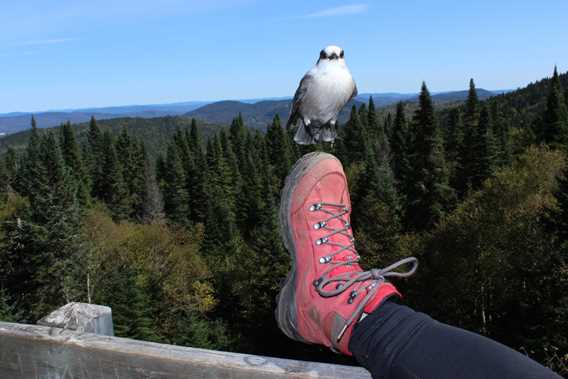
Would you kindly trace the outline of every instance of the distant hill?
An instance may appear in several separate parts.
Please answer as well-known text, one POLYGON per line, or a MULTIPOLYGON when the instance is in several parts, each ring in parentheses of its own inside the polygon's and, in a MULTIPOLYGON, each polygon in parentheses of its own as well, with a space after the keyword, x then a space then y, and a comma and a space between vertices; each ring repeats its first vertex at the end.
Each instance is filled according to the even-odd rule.
MULTIPOLYGON (((397 103, 401 101, 406 102, 416 102, 418 99, 418 93, 364 93, 358 95, 356 99, 365 102, 372 96, 377 107, 386 107, 397 103)), ((464 90, 462 91, 452 91, 433 93, 432 96, 433 101, 437 103, 454 102, 464 101, 467 97, 468 91, 464 90)), ((477 89, 478 97, 482 100, 507 92, 507 90, 491 91, 480 88, 481 89, 477 89)))
MULTIPOLYGON (((287 121, 291 105, 291 99, 286 100, 274 100, 260 101, 252 104, 238 101, 223 101, 214 103, 207 105, 185 114, 185 116, 194 118, 215 124, 229 124, 236 115, 241 114, 247 126, 258 129, 264 129, 272 120, 277 113, 281 117, 282 123, 286 123, 287 121)), ((345 106, 339 117, 339 122, 345 122, 349 116, 351 105, 355 104, 359 105, 361 101, 353 101, 345 106)))
MULTIPOLYGON (((124 117, 98 121, 103 130, 109 128, 115 135, 124 127, 132 135, 144 141, 151 156, 164 148, 168 139, 178 128, 185 129, 191 125, 191 117, 195 117, 205 137, 209 136, 223 126, 227 126, 234 117, 240 112, 245 119, 247 126, 263 129, 272 119, 275 114, 280 114, 284 122, 288 114, 291 100, 287 99, 281 100, 254 101, 250 103, 238 101, 223 101, 209 104, 189 112, 183 116, 148 118, 138 118, 124 117)), ((544 109, 550 78, 545 78, 513 91, 499 91, 503 94, 495 96, 495 92, 478 89, 479 98, 484 99, 491 97, 488 101, 496 102, 515 109, 517 116, 512 120, 513 125, 528 125, 544 109)), ((432 96, 438 103, 436 108, 444 120, 447 118, 447 109, 462 104, 465 97, 466 91, 455 91, 448 93, 439 93, 432 96)), ((395 102, 404 101, 411 103, 406 109, 411 113, 416 106, 413 102, 417 95, 399 94, 372 94, 374 100, 389 98, 390 105, 380 104, 385 112, 393 112, 395 102)), ((18 148, 25 146, 29 138, 29 130, 1 137, 0 130, 0 155, 9 147, 18 148)), ((85 141, 86 135, 87 123, 79 123, 76 130, 79 141, 85 141)), ((568 93, 568 73, 560 74, 560 79, 564 88, 568 93)), ((343 123, 350 113, 350 104, 344 108, 340 118, 343 123)), ((363 100, 367 99, 371 94, 362 94, 356 98, 357 106, 363 100)), ((22 114, 12 114, 1 118, 22 116, 22 114)), ((41 114, 37 114, 38 124, 42 122, 41 114)), ((76 116, 78 112, 70 112, 76 116)))
POLYGON ((99 120, 110 119, 124 117, 150 118, 180 115, 209 103, 202 101, 193 101, 191 102, 185 102, 166 104, 121 106, 97 108, 89 108, 73 110, 62 110, 32 113, 28 112, 17 112, 0 114, 0 133, 11 134, 29 128, 32 114, 35 116, 37 123, 40 128, 47 128, 60 125, 62 123, 68 121, 75 123, 87 122, 93 116, 99 120))
MULTIPOLYGON (((291 105, 291 99, 284 99, 280 100, 268 100, 252 103, 241 101, 223 101, 212 103, 196 109, 184 115, 216 124, 229 124, 236 115, 241 113, 246 124, 251 127, 259 129, 263 129, 267 124, 271 122, 274 116, 278 113, 283 122, 287 121, 291 105)), ((418 98, 418 94, 386 93, 368 93, 358 95, 355 100, 348 104, 341 113, 339 118, 339 122, 345 122, 349 116, 351 105, 366 102, 372 97, 377 107, 388 107, 400 101, 409 102, 416 102, 418 98)), ((464 101, 467 97, 468 91, 454 91, 435 94, 432 97, 434 102, 439 103, 451 103, 464 101)), ((483 100, 502 92, 495 92, 482 89, 478 89, 478 97, 483 100)))
MULTIPOLYGON (((182 102, 167 104, 138 105, 79 109, 67 109, 55 111, 39 112, 34 114, 40 128, 57 126, 64 122, 80 123, 88 121, 92 115, 100 120, 124 117, 149 118, 183 115, 199 118, 212 123, 228 124, 235 115, 241 112, 250 126, 257 128, 263 128, 277 113, 286 121, 290 107, 291 97, 283 98, 249 99, 244 100, 212 102, 198 101, 182 102)), ((10 134, 30 128, 31 112, 14 112, 12 113, 0 114, 0 137, 4 134, 10 134)), ((358 96, 355 100, 359 102, 367 102, 372 95, 377 107, 387 107, 400 101, 415 102, 418 94, 390 93, 366 93, 358 96)), ((467 97, 467 91, 454 91, 434 94, 433 99, 437 103, 462 101, 467 97)), ((479 89, 479 97, 483 99, 505 91, 490 91, 479 89)), ((345 121, 345 110, 340 117, 340 121, 345 121)))

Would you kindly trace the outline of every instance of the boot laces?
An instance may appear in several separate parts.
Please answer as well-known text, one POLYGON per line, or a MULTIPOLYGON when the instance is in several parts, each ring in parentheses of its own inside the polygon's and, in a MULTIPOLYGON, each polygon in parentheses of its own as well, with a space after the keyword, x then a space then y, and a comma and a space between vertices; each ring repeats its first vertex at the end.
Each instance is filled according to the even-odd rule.
POLYGON ((319 264, 329 264, 329 269, 325 270, 319 278, 313 283, 317 292, 323 297, 331 297, 339 295, 353 287, 348 300, 350 305, 361 292, 367 291, 365 297, 357 306, 336 338, 340 340, 349 326, 362 315, 365 307, 373 298, 388 277, 397 278, 403 278, 411 276, 417 271, 418 261, 415 257, 409 257, 398 261, 382 269, 373 269, 366 271, 358 271, 355 267, 348 269, 360 261, 360 257, 355 249, 351 226, 346 216, 350 211, 346 205, 337 203, 320 202, 312 205, 309 211, 326 213, 327 217, 312 226, 317 230, 325 230, 329 232, 315 241, 316 246, 326 245, 340 248, 331 254, 320 257, 319 264), (337 242, 331 241, 330 238, 337 235, 342 235, 348 239, 349 244, 345 245, 337 242), (339 220, 344 226, 337 228, 329 227, 332 220, 339 220), (407 272, 394 271, 398 268, 408 264, 412 265, 407 272), (343 272, 337 273, 339 268, 343 268, 343 272), (329 289, 331 284, 336 284, 329 289))

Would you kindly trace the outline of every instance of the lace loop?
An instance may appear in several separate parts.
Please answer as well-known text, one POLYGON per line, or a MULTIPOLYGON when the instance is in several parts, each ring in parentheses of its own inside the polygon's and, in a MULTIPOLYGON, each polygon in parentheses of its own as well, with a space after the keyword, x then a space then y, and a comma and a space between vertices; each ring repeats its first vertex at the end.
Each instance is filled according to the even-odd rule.
POLYGON ((347 302, 351 304, 357 296, 364 282, 373 281, 365 287, 367 293, 364 298, 358 305, 336 338, 338 342, 349 326, 362 314, 365 307, 374 296, 388 277, 403 278, 411 276, 416 272, 418 265, 418 260, 414 257, 405 258, 384 268, 357 272, 352 271, 334 275, 329 274, 341 266, 350 266, 358 262, 360 258, 354 247, 354 239, 350 231, 351 227, 349 221, 342 216, 349 213, 349 208, 342 204, 321 202, 314 204, 310 207, 310 211, 321 211, 331 216, 319 223, 325 225, 321 228, 329 232, 316 241, 317 246, 323 245, 318 241, 324 241, 328 245, 339 247, 337 251, 320 258, 319 262, 331 266, 313 284, 321 297, 333 297, 341 294, 357 283, 361 285, 352 291, 347 302), (329 238, 336 235, 343 235, 349 239, 350 245, 345 245, 330 241, 329 238), (329 221, 334 219, 340 220, 344 226, 336 229, 329 227, 329 221), (350 250, 353 254, 346 255, 339 260, 335 260, 331 258, 350 250), (412 265, 407 271, 401 272, 395 270, 406 265, 412 265), (325 208, 335 208, 340 211, 336 213, 325 208), (325 288, 333 283, 338 283, 331 289, 325 288))

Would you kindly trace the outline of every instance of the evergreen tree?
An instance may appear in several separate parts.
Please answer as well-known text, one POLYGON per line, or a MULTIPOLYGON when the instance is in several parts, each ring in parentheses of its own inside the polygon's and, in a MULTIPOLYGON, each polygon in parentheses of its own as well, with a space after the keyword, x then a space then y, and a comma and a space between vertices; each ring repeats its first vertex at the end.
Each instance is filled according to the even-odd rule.
POLYGON ((445 145, 446 158, 448 162, 457 162, 459 157, 459 150, 461 145, 463 141, 463 125, 462 114, 459 108, 455 108, 451 110, 448 128, 446 132, 445 145))
POLYGON ((167 218, 176 223, 182 224, 186 223, 189 215, 189 211, 188 207, 189 201, 186 186, 186 180, 184 171, 176 144, 169 144, 165 163, 164 184, 163 196, 164 202, 164 210, 167 218))
POLYGON ((453 191, 448 185, 448 177, 444 159, 444 153, 441 138, 434 115, 433 103, 425 83, 423 83, 419 99, 419 107, 416 111, 413 120, 416 131, 416 138, 414 143, 413 166, 413 185, 409 192, 407 214, 407 221, 414 230, 423 230, 436 224, 451 202, 453 197, 453 191))
POLYGON ((135 204, 136 217, 140 220, 151 222, 161 220, 164 216, 164 207, 162 194, 160 190, 156 175, 155 175, 145 149, 144 144, 141 143, 140 148, 141 161, 144 166, 142 170, 143 176, 143 188, 140 189, 138 193, 138 197, 141 201, 141 204, 135 204))
POLYGON ((384 119, 384 126, 383 128, 388 138, 391 138, 392 137, 393 129, 393 121, 391 113, 389 113, 391 112, 387 113, 384 119))
POLYGON ((26 150, 22 157, 20 165, 22 168, 16 177, 15 188, 17 192, 24 196, 29 196, 31 187, 33 183, 33 178, 38 176, 40 174, 41 166, 39 157, 40 151, 40 136, 35 119, 32 115, 31 122, 31 127, 30 136, 26 150))
MULTIPOLYGON (((273 120, 272 124, 269 125, 267 129, 266 137, 268 148, 268 152, 269 161, 275 169, 275 175, 279 178, 285 178, 289 171, 293 163, 293 152, 290 145, 290 142, 284 130, 281 125, 279 116, 277 114, 273 120)), ((280 181, 280 185, 284 184, 280 181)))
POLYGON ((104 177, 105 175, 103 166, 106 159, 105 154, 106 148, 103 134, 100 129, 94 116, 90 120, 87 134, 88 156, 88 167, 92 183, 91 193, 93 197, 102 200, 104 199, 104 177))
POLYGON ((395 181, 393 172, 391 168, 387 145, 383 143, 378 155, 367 152, 363 173, 360 178, 359 188, 362 188, 359 201, 354 206, 353 222, 356 227, 355 232, 358 248, 365 262, 368 267, 379 267, 387 265, 397 257, 397 244, 401 226, 400 213, 401 209, 398 194, 395 187, 395 181))
POLYGON ((369 99, 367 117, 368 133, 370 137, 376 137, 378 134, 378 130, 380 126, 379 123, 374 102, 372 95, 369 99))
POLYGON ((495 142, 495 149, 496 157, 495 162, 497 166, 509 165, 512 160, 511 154, 510 129, 510 123, 511 115, 506 118, 501 106, 497 101, 493 101, 490 106, 490 116, 493 123, 493 134, 495 142))
POLYGON ((5 194, 12 191, 17 185, 18 165, 18 158, 14 149, 8 148, 4 156, 0 161, 0 196, 2 192, 5 194))
POLYGON ((77 143, 74 130, 70 122, 68 122, 61 125, 60 136, 60 141, 63 158, 66 165, 75 183, 77 190, 77 199, 82 206, 88 205, 90 201, 90 185, 89 181, 79 147, 77 143))
POLYGON ((28 261, 28 266, 22 271, 11 272, 15 276, 6 281, 15 284, 22 292, 11 290, 10 293, 20 293, 22 297, 17 301, 22 303, 24 309, 30 312, 25 316, 33 319, 38 318, 54 308, 72 300, 74 289, 67 286, 69 272, 67 268, 71 255, 76 251, 79 225, 79 209, 75 195, 76 191, 75 184, 67 170, 56 138, 51 132, 39 138, 37 149, 37 175, 29 179, 31 186, 28 194, 29 202, 29 217, 19 220, 8 229, 8 243, 6 249, 23 265, 22 259, 28 261), (27 253, 26 257, 20 256, 27 253))
POLYGON ((495 164, 495 143, 492 130, 493 130, 491 117, 487 106, 483 105, 481 108, 479 123, 476 134, 474 147, 476 152, 471 174, 471 183, 473 188, 477 189, 481 187, 482 182, 492 174, 495 164))
POLYGON ((550 82, 550 88, 547 100, 546 107, 543 117, 543 140, 547 143, 565 148, 568 143, 568 108, 565 101, 563 91, 557 70, 555 66, 553 76, 550 82))
POLYGON ((401 192, 405 195, 408 193, 411 183, 411 173, 412 169, 409 156, 412 141, 407 121, 405 115, 404 104, 400 101, 397 105, 396 112, 393 125, 391 142, 392 156, 392 168, 395 179, 401 192))
POLYGON ((451 185, 455 188, 459 186, 459 179, 457 175, 461 173, 460 162, 460 151, 463 141, 463 123, 461 111, 459 108, 455 108, 450 112, 449 121, 445 135, 445 145, 446 161, 450 178, 451 185))
MULTIPOLYGON (((363 161, 366 148, 366 143, 367 139, 366 132, 360 118, 360 112, 358 112, 356 107, 353 104, 350 117, 346 125, 344 135, 344 146, 347 156, 347 163, 351 163, 357 161, 363 161)), ((366 114, 365 110, 362 114, 366 114)))
POLYGON ((127 185, 124 180, 122 168, 118 160, 114 142, 110 132, 104 132, 102 138, 102 157, 104 157, 101 168, 101 175, 98 184, 101 198, 106 204, 112 212, 114 218, 118 220, 125 220, 131 215, 131 203, 127 185))
POLYGON ((476 138, 479 134, 478 130, 479 124, 479 102, 475 85, 472 78, 469 85, 469 92, 465 107, 464 122, 464 133, 458 159, 457 186, 458 193, 462 195, 471 187, 475 170, 477 153, 476 148, 476 138))

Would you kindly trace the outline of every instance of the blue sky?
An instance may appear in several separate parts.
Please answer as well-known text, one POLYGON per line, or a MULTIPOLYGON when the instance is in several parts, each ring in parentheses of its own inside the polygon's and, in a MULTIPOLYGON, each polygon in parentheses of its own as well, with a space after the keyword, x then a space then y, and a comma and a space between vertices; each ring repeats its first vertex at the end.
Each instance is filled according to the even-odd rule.
POLYGON ((346 58, 361 92, 416 92, 424 79, 432 91, 464 89, 470 77, 474 77, 479 87, 490 89, 515 88, 550 74, 555 63, 562 72, 568 70, 568 1, 564 0, 500 0, 452 1, 446 0, 356 1, 164 0, 158 1, 136 0, 19 0, 0 4, 0 112, 28 111, 99 106, 176 102, 177 101, 252 98, 292 95, 302 75, 313 65, 321 48, 329 44, 338 44, 346 50, 346 58))

